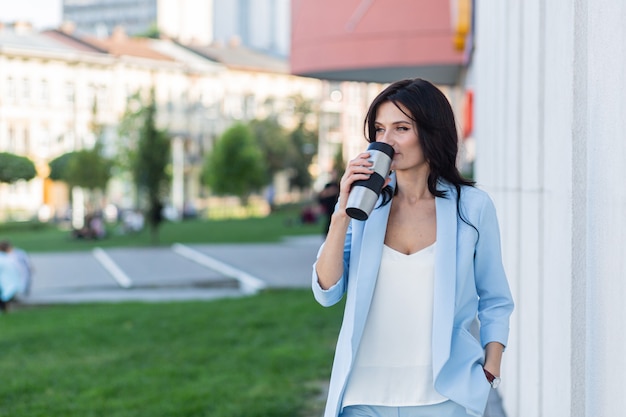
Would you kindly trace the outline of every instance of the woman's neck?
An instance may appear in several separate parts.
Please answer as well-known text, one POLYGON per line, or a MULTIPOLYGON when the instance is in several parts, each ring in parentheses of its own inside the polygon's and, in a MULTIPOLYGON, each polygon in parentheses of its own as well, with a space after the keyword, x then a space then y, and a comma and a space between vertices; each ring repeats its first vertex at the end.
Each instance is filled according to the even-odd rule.
POLYGON ((433 197, 428 187, 428 178, 429 172, 427 171, 417 173, 415 172, 408 172, 404 171, 402 172, 396 172, 397 191, 398 190, 397 196, 410 202, 414 202, 425 199, 432 199, 433 197))

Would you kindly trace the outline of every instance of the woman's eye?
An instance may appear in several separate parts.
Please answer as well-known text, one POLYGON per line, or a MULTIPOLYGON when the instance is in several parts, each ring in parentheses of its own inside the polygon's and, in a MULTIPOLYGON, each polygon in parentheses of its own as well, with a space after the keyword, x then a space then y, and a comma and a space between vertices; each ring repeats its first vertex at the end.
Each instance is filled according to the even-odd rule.
POLYGON ((385 132, 384 131, 384 129, 379 127, 380 128, 376 128, 375 131, 377 133, 385 132))
POLYGON ((404 126, 399 126, 397 129, 401 131, 408 131, 409 129, 408 127, 404 126))

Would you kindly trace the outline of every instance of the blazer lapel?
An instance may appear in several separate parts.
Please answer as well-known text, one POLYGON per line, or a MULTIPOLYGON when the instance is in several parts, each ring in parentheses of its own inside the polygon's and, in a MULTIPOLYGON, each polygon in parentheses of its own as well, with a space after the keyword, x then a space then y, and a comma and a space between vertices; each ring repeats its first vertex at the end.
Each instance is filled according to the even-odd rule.
MULTIPOLYGON (((369 218, 364 224, 362 238, 362 245, 358 262, 358 273, 353 276, 358 278, 359 282, 357 286, 354 319, 353 348, 353 358, 356 353, 356 349, 359 345, 371 303, 376 283, 381 260, 381 256, 384 243, 387 222, 391 204, 373 210, 369 218)), ((380 204, 380 199, 377 204, 380 204)))
POLYGON ((456 281, 456 248, 457 228, 456 191, 447 185, 439 184, 446 188, 447 196, 443 198, 436 197, 437 242, 435 249, 435 273, 433 319, 433 371, 435 378, 439 373, 449 357, 452 330, 454 318, 454 312, 456 281))

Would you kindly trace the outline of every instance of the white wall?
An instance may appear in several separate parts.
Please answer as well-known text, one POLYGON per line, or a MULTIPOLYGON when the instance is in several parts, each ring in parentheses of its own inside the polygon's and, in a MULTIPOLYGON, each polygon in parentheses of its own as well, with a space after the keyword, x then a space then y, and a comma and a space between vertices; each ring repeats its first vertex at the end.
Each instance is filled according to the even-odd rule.
POLYGON ((626 29, 626 3, 622 0, 532 0, 504 2, 497 0, 476 0, 476 47, 471 71, 476 94, 477 181, 495 198, 502 230, 504 258, 516 302, 510 342, 505 355, 501 393, 509 417, 623 416, 626 405, 623 377, 626 373, 626 201, 626 29))

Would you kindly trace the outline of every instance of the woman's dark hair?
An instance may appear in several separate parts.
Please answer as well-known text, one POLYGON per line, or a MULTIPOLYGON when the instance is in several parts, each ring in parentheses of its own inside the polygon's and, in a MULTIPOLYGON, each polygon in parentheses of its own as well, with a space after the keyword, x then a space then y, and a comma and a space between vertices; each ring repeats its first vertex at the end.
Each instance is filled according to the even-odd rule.
MULTIPOLYGON (((435 197, 447 197, 445 190, 437 189, 438 180, 444 180, 456 187, 457 195, 457 210, 462 220, 468 224, 460 213, 460 197, 462 185, 474 186, 474 182, 463 177, 456 166, 458 150, 458 137, 454 113, 447 98, 436 86, 425 80, 417 78, 398 81, 385 88, 372 102, 367 113, 364 124, 367 141, 372 142, 376 141, 376 128, 375 123, 378 110, 381 104, 388 102, 392 102, 412 120, 417 130, 419 143, 425 158, 429 165, 428 189, 435 197)), ((395 191, 388 185, 383 191, 383 205, 389 203, 395 191)))

